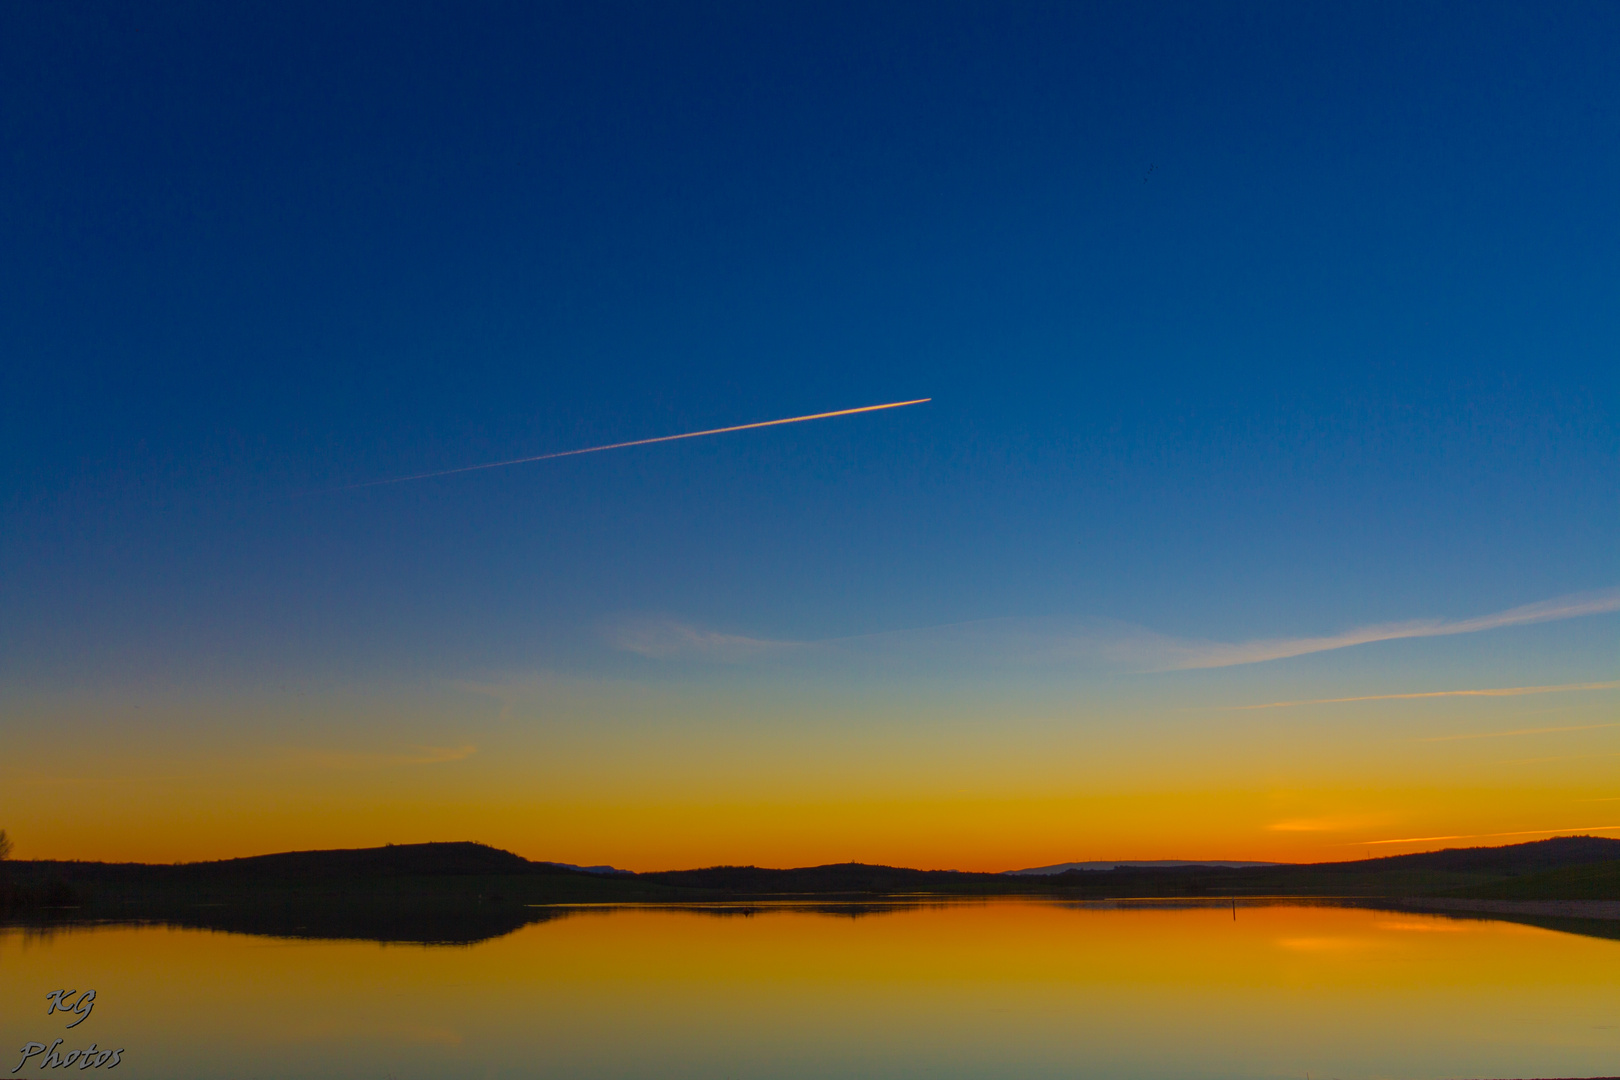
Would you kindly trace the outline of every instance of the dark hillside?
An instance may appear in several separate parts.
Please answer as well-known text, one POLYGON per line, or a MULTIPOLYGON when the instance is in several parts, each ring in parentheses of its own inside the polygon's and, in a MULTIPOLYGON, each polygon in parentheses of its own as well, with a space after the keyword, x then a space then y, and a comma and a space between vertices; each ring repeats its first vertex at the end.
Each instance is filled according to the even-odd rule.
POLYGON ((1468 898, 1514 900, 1620 900, 1620 860, 1609 862, 1568 867, 1519 876, 1487 884, 1454 891, 1447 895, 1468 898))
POLYGON ((1467 848, 1348 862, 1235 868, 1202 866, 1130 867, 1029 876, 901 868, 854 863, 787 869, 728 866, 640 874, 590 872, 529 859, 477 843, 431 843, 363 849, 295 852, 177 865, 34 861, 7 862, 0 883, 0 907, 11 912, 57 912, 61 918, 153 918, 182 923, 293 928, 392 927, 419 940, 440 926, 443 940, 469 938, 490 927, 525 923, 523 910, 545 905, 698 902, 817 896, 840 900, 919 894, 968 896, 1037 895, 1082 899, 1280 896, 1403 897, 1454 895, 1573 899, 1606 897, 1614 871, 1591 868, 1620 861, 1620 840, 1584 836, 1559 838, 1494 848, 1467 848))
POLYGON ((1620 840, 1582 835, 1493 847, 1452 848, 1436 851, 1338 863, 1304 864, 1310 869, 1324 871, 1351 867, 1394 870, 1426 870, 1514 875, 1620 859, 1620 840))
POLYGON ((73 884, 195 884, 232 881, 259 882, 356 880, 419 877, 551 874, 595 876, 549 863, 535 863, 507 851, 472 842, 450 842, 384 846, 379 848, 290 852, 215 861, 169 864, 113 863, 44 860, 10 863, 14 878, 20 881, 61 880, 73 884))
POLYGON ((575 872, 547 863, 534 863, 510 852, 474 842, 442 842, 386 846, 380 848, 290 852, 203 863, 184 864, 177 868, 181 873, 199 876, 250 876, 312 878, 514 874, 575 872))
POLYGON ((1523 874, 1620 858, 1620 841, 1581 835, 1492 848, 1455 849, 1346 862, 1234 868, 1196 865, 1161 867, 1124 866, 1110 870, 1072 870, 1052 875, 1014 875, 918 870, 854 863, 791 869, 726 866, 638 875, 642 879, 681 887, 711 890, 733 896, 794 895, 855 895, 927 892, 970 895, 997 894, 1008 895, 1057 894, 1085 898, 1250 895, 1415 895, 1485 884, 1523 874))
POLYGON ((1081 897, 1269 895, 1406 896, 1429 895, 1491 885, 1524 875, 1620 858, 1620 841, 1583 835, 1503 846, 1454 849, 1343 862, 1240 868, 1123 868, 1111 871, 1067 871, 1046 880, 1081 897))
POLYGON ((525 859, 509 852, 476 843, 431 843, 366 849, 294 852, 210 862, 168 865, 49 861, 9 862, 0 885, 0 914, 33 919, 80 920, 133 919, 282 935, 360 937, 378 940, 471 941, 541 919, 543 905, 689 901, 706 896, 617 873, 599 874, 525 859))

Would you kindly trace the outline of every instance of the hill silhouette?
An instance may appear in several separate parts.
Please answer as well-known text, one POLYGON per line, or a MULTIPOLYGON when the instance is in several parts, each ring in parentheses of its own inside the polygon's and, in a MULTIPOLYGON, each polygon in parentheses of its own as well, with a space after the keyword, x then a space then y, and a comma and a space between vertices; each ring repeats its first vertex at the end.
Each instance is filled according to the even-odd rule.
POLYGON ((1463 898, 1514 900, 1540 900, 1547 899, 1620 901, 1620 860, 1608 862, 1561 867, 1510 878, 1457 891, 1453 895, 1463 898))
POLYGON ((380 848, 289 852, 223 860, 168 865, 37 860, 6 863, 6 880, 0 883, 0 911, 15 919, 144 921, 282 936, 464 944, 504 934, 529 923, 556 917, 558 905, 641 902, 678 902, 694 898, 690 894, 612 870, 597 873, 525 858, 484 844, 456 842, 384 846, 380 848))
POLYGON ((1497 873, 1504 874, 1521 874, 1620 859, 1620 840, 1586 835, 1553 838, 1504 846, 1457 848, 1340 863, 1303 864, 1320 869, 1349 866, 1497 873))
POLYGON ((571 872, 554 864, 532 862, 511 852, 474 842, 434 842, 417 844, 389 845, 379 848, 322 850, 278 853, 225 860, 177 865, 178 873, 194 876, 340 877, 363 876, 385 877, 424 875, 475 875, 571 872))
POLYGON ((787 869, 733 866, 640 874, 640 878, 682 888, 712 891, 739 896, 774 895, 882 894, 925 892, 1020 894, 1059 892, 1101 897, 1200 895, 1312 894, 1394 895, 1476 885, 1518 875, 1620 859, 1620 840, 1575 835, 1508 846, 1455 849, 1334 863, 1227 866, 1193 863, 1178 865, 1118 865, 1108 869, 1080 869, 1042 875, 931 871, 854 863, 787 869))
POLYGON ((1305 896, 1356 898, 1443 896, 1496 896, 1529 899, 1582 899, 1607 896, 1620 858, 1620 839, 1573 836, 1495 847, 1463 848, 1344 862, 1234 867, 1195 865, 1076 870, 1050 875, 1013 875, 847 863, 784 869, 726 866, 636 874, 604 868, 601 873, 529 858, 469 841, 395 845, 375 848, 287 852, 223 860, 166 865, 37 860, 8 862, 0 887, 0 910, 11 918, 144 920, 280 935, 434 942, 481 940, 557 914, 570 905, 629 903, 687 904, 792 899, 856 902, 883 898, 1016 895, 1077 899, 1305 896))

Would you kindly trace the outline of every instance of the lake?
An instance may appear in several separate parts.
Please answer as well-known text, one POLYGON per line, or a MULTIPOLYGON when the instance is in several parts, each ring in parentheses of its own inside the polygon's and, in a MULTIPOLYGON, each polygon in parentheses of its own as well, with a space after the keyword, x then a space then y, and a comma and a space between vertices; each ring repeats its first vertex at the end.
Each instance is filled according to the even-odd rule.
MULTIPOLYGON (((846 908, 781 905, 579 908, 478 944, 445 946, 280 938, 152 925, 0 930, 0 1075, 8 1075, 28 1042, 124 1049, 115 1076, 164 1078, 727 1077, 1286 1077, 1295 1078, 1596 1076, 1620 1074, 1620 942, 1505 921, 1290 903, 1162 906, 1002 900, 846 908), (97 991, 88 1017, 45 1015, 49 990, 97 991)), ((103 1075, 108 1070, 40 1069, 38 1054, 16 1075, 103 1075)))

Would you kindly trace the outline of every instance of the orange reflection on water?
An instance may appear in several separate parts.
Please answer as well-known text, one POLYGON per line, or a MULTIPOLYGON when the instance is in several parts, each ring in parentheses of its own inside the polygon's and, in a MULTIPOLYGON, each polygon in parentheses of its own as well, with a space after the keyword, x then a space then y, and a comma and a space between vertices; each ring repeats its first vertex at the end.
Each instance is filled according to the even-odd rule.
POLYGON ((381 946, 371 943, 290 941, 191 930, 104 928, 30 939, 15 931, 0 933, 0 1048, 65 1035, 127 1047, 121 1076, 741 1076, 1293 1076, 1382 1077, 1612 1075, 1620 1061, 1620 943, 1510 923, 1326 907, 1174 908, 1108 907, 1003 901, 948 904, 851 917, 786 908, 754 910, 591 909, 470 947, 381 946), (76 984, 99 990, 93 1019, 69 1033, 43 1014, 46 991, 76 984))

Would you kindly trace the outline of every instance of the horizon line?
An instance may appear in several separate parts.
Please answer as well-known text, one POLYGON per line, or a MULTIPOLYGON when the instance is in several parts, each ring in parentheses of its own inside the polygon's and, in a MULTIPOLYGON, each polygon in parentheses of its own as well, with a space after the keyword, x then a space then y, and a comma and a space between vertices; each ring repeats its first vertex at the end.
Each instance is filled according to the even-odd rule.
MULTIPOLYGON (((931 872, 1006 875, 1070 865, 1106 864, 1146 866, 1150 864, 1179 864, 1190 866, 1244 865, 1249 867, 1330 865, 1345 860, 1289 861, 1222 858, 1200 859, 1107 859, 1073 860, 1005 870, 969 870, 911 867, 898 864, 865 862, 858 858, 826 863, 811 863, 795 866, 760 866, 754 863, 721 863, 656 870, 628 871, 613 867, 617 871, 639 874, 650 874, 748 866, 763 870, 800 870, 835 866, 860 865, 931 872)), ((248 860, 287 855, 346 853, 410 847, 472 845, 511 855, 530 863, 588 869, 608 863, 582 864, 551 859, 533 858, 483 841, 462 839, 389 842, 353 847, 297 848, 251 854, 146 862, 128 859, 37 857, 7 859, 14 862, 50 862, 101 863, 111 865, 175 866, 248 860)), ((1343 842, 1338 847, 1364 847, 1393 844, 1540 835, 1553 839, 1593 838, 1591 833, 1620 831, 1620 824, 1572 827, 1343 842)), ((1409 854, 1425 854, 1449 849, 1439 848, 1409 854)), ((1495 847, 1511 847, 1515 844, 1502 844, 1495 847)))

